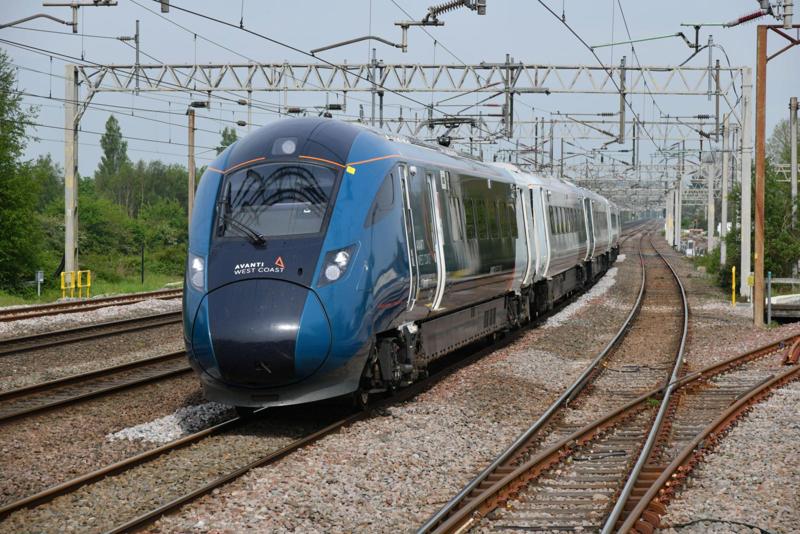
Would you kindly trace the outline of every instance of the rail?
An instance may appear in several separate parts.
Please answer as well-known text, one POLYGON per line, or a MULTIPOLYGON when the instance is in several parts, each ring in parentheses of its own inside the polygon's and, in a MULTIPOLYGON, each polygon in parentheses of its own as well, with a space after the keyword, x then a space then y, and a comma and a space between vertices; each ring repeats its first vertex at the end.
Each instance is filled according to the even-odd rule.
POLYGON ((641 268, 641 281, 637 297, 627 317, 613 338, 582 372, 579 376, 545 411, 542 415, 487 467, 472 480, 455 496, 429 519, 417 530, 418 534, 430 532, 456 511, 464 501, 476 488, 509 459, 549 422, 556 413, 575 398, 589 382, 599 366, 619 343, 624 336, 631 323, 640 310, 644 295, 646 280, 646 273, 643 255, 639 247, 639 257, 641 268))

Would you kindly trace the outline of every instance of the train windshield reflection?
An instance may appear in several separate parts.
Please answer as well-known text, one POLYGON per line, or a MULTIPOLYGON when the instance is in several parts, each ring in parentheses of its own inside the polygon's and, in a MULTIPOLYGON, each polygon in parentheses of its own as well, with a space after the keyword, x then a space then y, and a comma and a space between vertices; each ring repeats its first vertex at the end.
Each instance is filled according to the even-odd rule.
POLYGON ((329 168, 311 164, 300 164, 272 163, 243 169, 228 176, 223 185, 218 212, 217 236, 242 236, 239 225, 243 225, 265 237, 294 236, 320 233, 329 206, 336 179, 336 172, 329 168))

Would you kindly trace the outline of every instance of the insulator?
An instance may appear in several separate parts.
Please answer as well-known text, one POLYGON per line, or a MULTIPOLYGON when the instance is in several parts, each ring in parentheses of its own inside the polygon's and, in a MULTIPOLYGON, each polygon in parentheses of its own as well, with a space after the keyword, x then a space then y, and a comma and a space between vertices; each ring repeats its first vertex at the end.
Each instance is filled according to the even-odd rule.
POLYGON ((458 8, 462 6, 467 5, 469 0, 451 0, 451 1, 430 7, 428 11, 428 16, 431 18, 436 19, 438 15, 458 8))
POLYGON ((766 15, 766 13, 762 11, 756 11, 749 14, 738 18, 723 25, 725 27, 732 27, 754 20, 762 17, 766 15))

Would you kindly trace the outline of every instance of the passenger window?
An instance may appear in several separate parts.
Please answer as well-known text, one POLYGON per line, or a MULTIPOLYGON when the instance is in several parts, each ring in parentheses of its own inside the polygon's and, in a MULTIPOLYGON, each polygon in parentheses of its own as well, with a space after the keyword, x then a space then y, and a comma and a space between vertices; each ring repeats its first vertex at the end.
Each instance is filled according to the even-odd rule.
POLYGON ((507 223, 505 213, 501 201, 495 199, 494 204, 496 216, 498 223, 498 237, 502 238, 506 236, 507 223))
POLYGON ((461 223, 462 225, 461 207, 458 198, 452 195, 448 195, 449 201, 449 206, 451 225, 450 223, 451 231, 451 237, 453 241, 459 241, 463 239, 461 223))
POLYGON ((486 201, 482 199, 475 201, 476 215, 476 222, 479 240, 488 238, 488 226, 487 213, 488 211, 486 201))
POLYGON ((516 238, 518 237, 518 231, 517 224, 516 211, 513 204, 508 205, 510 221, 511 237, 516 238))
POLYGON ((464 211, 465 219, 466 235, 467 239, 473 239, 477 238, 476 223, 476 218, 474 208, 474 203, 472 199, 464 199, 464 211))
POLYGON ((374 198, 372 205, 369 210, 364 224, 365 228, 370 227, 390 213, 393 207, 395 194, 394 189, 394 183, 393 172, 390 172, 384 179, 374 198))
POLYGON ((487 212, 488 232, 488 237, 493 239, 498 237, 498 223, 496 211, 496 206, 494 202, 488 200, 484 203, 486 203, 487 212))

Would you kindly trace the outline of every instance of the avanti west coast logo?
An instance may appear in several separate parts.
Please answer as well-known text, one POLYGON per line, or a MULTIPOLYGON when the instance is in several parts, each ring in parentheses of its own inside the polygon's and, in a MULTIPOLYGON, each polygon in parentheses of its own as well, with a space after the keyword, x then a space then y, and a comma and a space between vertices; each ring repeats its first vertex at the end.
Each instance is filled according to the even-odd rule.
POLYGON ((244 275, 258 273, 284 273, 285 266, 282 257, 278 256, 275 260, 273 265, 271 266, 266 265, 265 262, 258 261, 239 263, 235 265, 233 275, 244 275))

